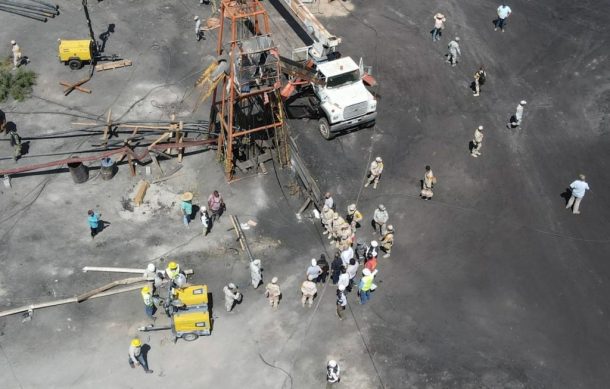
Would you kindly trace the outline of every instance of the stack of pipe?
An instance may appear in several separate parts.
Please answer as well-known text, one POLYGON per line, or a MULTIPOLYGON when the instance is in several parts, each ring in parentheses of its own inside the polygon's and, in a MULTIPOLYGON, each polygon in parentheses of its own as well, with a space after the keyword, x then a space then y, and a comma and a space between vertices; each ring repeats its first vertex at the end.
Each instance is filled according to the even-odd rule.
POLYGON ((59 14, 58 6, 41 0, 0 0, 0 11, 18 15, 43 22, 47 22, 47 18, 53 18, 59 14))

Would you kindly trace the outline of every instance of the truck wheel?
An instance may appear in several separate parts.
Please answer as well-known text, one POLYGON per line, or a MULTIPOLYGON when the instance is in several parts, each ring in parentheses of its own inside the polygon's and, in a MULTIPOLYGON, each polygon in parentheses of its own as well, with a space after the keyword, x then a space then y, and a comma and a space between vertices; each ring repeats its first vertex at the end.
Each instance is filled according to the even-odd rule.
POLYGON ((71 70, 77 70, 81 68, 82 66, 82 64, 80 60, 76 59, 71 59, 70 61, 69 59, 68 66, 69 66, 71 70))
POLYGON ((180 337, 186 341, 193 341, 197 339, 198 339, 198 335, 194 333, 188 333, 183 335, 180 337))
POLYGON ((319 119, 319 130, 323 138, 327 139, 325 140, 330 140, 334 138, 334 135, 331 133, 329 124, 328 123, 327 119, 323 117, 319 119))

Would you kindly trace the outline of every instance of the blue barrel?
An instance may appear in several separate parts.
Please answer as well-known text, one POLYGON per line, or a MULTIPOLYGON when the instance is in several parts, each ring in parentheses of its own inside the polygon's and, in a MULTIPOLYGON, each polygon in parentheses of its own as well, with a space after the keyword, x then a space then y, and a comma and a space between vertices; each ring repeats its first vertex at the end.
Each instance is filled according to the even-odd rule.
POLYGON ((115 163, 113 159, 109 157, 108 157, 101 159, 101 176, 103 180, 109 180, 114 176, 115 170, 115 163))

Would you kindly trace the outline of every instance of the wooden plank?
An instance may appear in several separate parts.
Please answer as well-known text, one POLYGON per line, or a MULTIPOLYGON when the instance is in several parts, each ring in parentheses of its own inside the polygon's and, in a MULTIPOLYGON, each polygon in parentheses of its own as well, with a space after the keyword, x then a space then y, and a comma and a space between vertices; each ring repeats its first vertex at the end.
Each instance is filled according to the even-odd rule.
MULTIPOLYGON (((144 269, 127 268, 117 267, 104 267, 86 266, 81 270, 84 272, 92 271, 97 272, 109 272, 126 273, 143 274, 148 270, 144 269)), ((195 272, 191 269, 187 269, 182 271, 187 275, 191 275, 195 272)))
POLYGON ((121 285, 128 285, 145 281, 142 277, 133 277, 129 278, 118 280, 112 282, 104 285, 92 290, 76 296, 76 299, 78 303, 85 301, 95 295, 108 290, 116 286, 121 285))
POLYGON ((116 61, 107 63, 99 64, 95 66, 95 70, 98 72, 102 71, 115 69, 129 66, 133 65, 131 60, 119 60, 121 61, 116 61))
POLYGON ((92 92, 91 90, 80 86, 76 84, 70 84, 66 82, 60 81, 59 84, 65 87, 64 92, 67 96, 66 92, 70 91, 74 89, 75 89, 81 92, 91 94, 92 92))
POLYGON ((143 180, 141 180, 135 196, 134 195, 134 200, 135 206, 139 207, 142 203, 147 190, 148 189, 150 185, 147 181, 143 180))

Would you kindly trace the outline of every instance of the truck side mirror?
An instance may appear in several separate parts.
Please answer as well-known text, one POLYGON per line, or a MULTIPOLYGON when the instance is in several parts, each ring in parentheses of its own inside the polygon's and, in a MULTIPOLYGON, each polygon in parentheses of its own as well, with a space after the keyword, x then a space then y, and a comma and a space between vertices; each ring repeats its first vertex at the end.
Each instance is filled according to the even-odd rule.
POLYGON ((362 78, 364 75, 364 70, 363 59, 364 58, 360 57, 359 64, 359 69, 360 77, 362 78))

